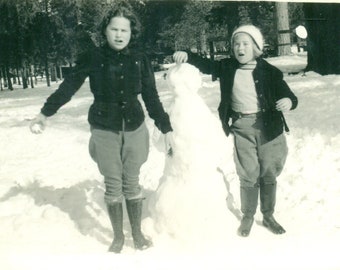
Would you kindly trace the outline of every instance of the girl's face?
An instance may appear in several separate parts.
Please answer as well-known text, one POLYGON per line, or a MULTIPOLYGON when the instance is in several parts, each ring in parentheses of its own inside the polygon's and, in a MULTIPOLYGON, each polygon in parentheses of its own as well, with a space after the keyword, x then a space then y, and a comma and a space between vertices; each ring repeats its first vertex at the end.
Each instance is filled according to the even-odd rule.
POLYGON ((106 28, 105 33, 109 46, 113 49, 117 51, 119 51, 123 49, 129 44, 131 37, 131 29, 130 22, 127 18, 123 17, 113 17, 110 21, 106 28))
POLYGON ((248 34, 244 33, 239 33, 234 36, 233 48, 233 52, 235 57, 241 64, 245 64, 255 59, 254 52, 254 47, 255 45, 252 39, 248 34))

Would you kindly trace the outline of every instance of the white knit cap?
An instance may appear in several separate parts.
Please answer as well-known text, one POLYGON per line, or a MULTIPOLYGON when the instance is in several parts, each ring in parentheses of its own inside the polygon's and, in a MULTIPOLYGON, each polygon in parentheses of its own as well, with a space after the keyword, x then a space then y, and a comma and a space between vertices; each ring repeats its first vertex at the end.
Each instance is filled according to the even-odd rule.
POLYGON ((239 27, 233 32, 231 40, 233 44, 233 41, 236 34, 241 33, 246 33, 252 37, 258 47, 262 52, 264 43, 263 37, 260 30, 256 27, 253 25, 244 25, 239 27))

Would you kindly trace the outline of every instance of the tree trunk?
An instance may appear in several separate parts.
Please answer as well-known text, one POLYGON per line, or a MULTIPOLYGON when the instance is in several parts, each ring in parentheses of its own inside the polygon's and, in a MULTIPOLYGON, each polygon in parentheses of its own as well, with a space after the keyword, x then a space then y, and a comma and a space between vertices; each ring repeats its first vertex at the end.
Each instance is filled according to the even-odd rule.
POLYGON ((290 33, 290 29, 288 13, 288 3, 286 2, 277 2, 275 3, 276 7, 277 24, 278 36, 278 55, 287 55, 291 54, 291 46, 290 33))
POLYGON ((13 84, 17 84, 17 74, 13 74, 13 79, 12 77, 13 83, 13 84))
POLYGON ((3 91, 2 78, 3 78, 2 71, 0 68, 0 91, 3 91))
POLYGON ((3 82, 5 88, 7 88, 7 82, 6 71, 4 66, 2 66, 1 70, 2 74, 3 82))
POLYGON ((61 65, 60 67, 59 65, 59 69, 60 77, 59 77, 62 81, 63 77, 63 74, 61 65))
POLYGON ((56 81, 56 78, 55 67, 56 66, 52 65, 51 70, 51 81, 54 82, 56 81))
POLYGON ((31 66, 27 65, 26 72, 27 83, 27 87, 28 89, 28 85, 31 83, 30 76, 30 67, 31 66))
POLYGON ((9 68, 7 64, 5 68, 6 75, 5 75, 7 79, 7 81, 8 89, 12 91, 14 90, 13 87, 12 82, 10 76, 9 68))
POLYGON ((26 65, 25 64, 22 68, 22 77, 23 89, 27 89, 28 88, 27 79, 26 65))
POLYGON ((200 43, 201 53, 207 54, 208 51, 207 46, 207 40, 206 31, 204 30, 202 30, 200 37, 200 43))
POLYGON ((16 74, 18 81, 18 85, 21 85, 20 74, 19 69, 20 68, 16 67, 16 74))
POLYGON ((30 70, 29 74, 30 76, 31 88, 34 88, 34 83, 33 79, 34 67, 33 65, 30 65, 30 70))
POLYGON ((50 87, 50 75, 48 63, 47 56, 45 58, 45 70, 46 78, 47 86, 50 87))

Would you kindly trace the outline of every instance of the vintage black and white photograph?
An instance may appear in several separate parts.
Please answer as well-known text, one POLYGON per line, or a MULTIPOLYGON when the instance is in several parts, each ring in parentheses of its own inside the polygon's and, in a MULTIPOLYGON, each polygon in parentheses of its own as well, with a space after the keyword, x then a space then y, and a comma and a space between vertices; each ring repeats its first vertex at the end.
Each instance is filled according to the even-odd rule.
POLYGON ((118 269, 167 270, 173 269, 222 270, 339 270, 340 215, 340 4, 336 1, 227 1, 189 0, 0 0, 0 268, 4 270, 58 270, 62 269, 105 270, 118 269))

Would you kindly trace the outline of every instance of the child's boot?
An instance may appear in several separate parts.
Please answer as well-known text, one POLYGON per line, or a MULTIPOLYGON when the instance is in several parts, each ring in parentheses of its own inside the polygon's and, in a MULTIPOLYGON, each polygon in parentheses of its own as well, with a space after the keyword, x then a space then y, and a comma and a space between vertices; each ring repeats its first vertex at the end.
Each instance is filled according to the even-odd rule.
POLYGON ((250 231, 254 221, 254 215, 255 215, 258 202, 258 187, 241 187, 240 191, 241 199, 241 210, 243 214, 240 227, 238 229, 238 233, 240 236, 247 237, 250 233, 250 231))
POLYGON ((108 212, 112 226, 114 234, 114 239, 109 249, 109 252, 120 253, 123 247, 124 243, 123 223, 123 212, 122 203, 118 202, 107 204, 107 206, 108 212))
POLYGON ((132 235, 134 243, 135 248, 141 250, 148 249, 151 245, 152 247, 152 242, 144 237, 144 236, 141 230, 142 205, 142 199, 134 199, 130 200, 126 200, 126 205, 130 223, 131 225, 132 235))
POLYGON ((275 220, 273 216, 276 200, 276 184, 264 184, 266 185, 261 185, 260 190, 261 211, 263 215, 263 225, 266 227, 275 234, 282 234, 286 232, 282 226, 275 220))

